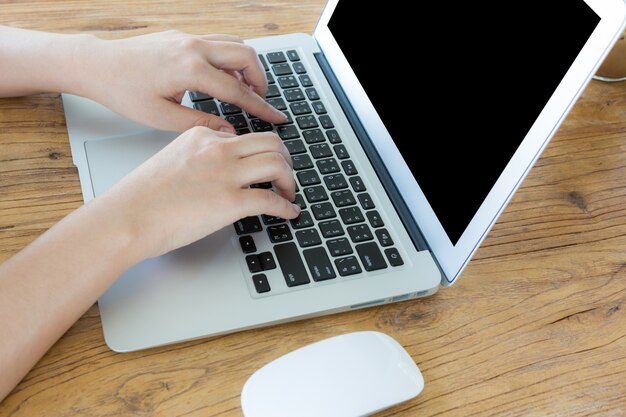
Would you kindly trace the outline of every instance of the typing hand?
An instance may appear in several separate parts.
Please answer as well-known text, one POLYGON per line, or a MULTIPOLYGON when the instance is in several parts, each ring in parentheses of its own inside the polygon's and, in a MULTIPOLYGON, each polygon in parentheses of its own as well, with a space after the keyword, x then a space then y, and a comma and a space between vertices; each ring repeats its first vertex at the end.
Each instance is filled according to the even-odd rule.
POLYGON ((239 136, 218 132, 202 127, 197 127, 186 131, 156 155, 132 172, 113 188, 98 198, 98 204, 109 205, 108 211, 119 213, 125 226, 137 240, 133 246, 138 249, 137 259, 157 256, 200 239, 244 217, 261 214, 266 214, 289 219, 297 217, 301 211, 298 206, 290 202, 295 200, 295 188, 290 155, 278 136, 272 133, 256 133, 239 136), (247 188, 250 184, 272 182, 276 191, 258 188, 247 188))
POLYGON ((83 86, 84 95, 99 102, 131 119, 161 130, 183 131, 194 126, 203 126, 218 130, 234 132, 233 126, 219 117, 181 106, 180 102, 186 90, 204 92, 222 101, 234 104, 249 112, 269 122, 280 123, 284 121, 284 114, 276 110, 264 101, 267 88, 266 76, 254 49, 243 44, 239 38, 226 35, 197 36, 174 31, 158 33, 123 39, 106 41, 94 38, 88 46, 81 49, 80 56, 86 72, 94 72, 83 86))

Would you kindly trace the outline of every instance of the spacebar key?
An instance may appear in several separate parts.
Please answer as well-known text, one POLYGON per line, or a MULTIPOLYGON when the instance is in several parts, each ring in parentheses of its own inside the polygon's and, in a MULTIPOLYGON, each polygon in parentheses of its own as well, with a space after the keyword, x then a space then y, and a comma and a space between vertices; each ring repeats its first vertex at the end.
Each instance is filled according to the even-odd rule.
POLYGON ((287 285, 290 287, 306 284, 310 282, 309 278, 300 254, 294 242, 290 242, 288 243, 275 245, 274 250, 279 264, 285 279, 287 285))

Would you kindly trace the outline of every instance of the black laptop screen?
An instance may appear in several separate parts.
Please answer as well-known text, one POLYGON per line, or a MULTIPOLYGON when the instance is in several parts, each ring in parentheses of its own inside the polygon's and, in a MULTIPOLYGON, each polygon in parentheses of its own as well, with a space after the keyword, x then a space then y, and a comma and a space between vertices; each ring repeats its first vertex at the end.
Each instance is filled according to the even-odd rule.
POLYGON ((399 3, 381 4, 368 11, 360 10, 363 4, 341 0, 329 21, 329 28, 385 125, 452 242, 456 243, 594 29, 601 19, 581 0, 559 0, 504 3, 494 7, 492 2, 429 2, 417 13, 403 11, 399 3))

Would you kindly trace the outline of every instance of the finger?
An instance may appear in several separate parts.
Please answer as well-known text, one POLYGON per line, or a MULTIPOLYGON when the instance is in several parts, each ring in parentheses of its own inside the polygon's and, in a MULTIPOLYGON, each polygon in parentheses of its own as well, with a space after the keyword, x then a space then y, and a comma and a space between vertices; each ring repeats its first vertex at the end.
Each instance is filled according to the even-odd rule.
POLYGON ((253 133, 247 134, 237 137, 236 142, 237 149, 234 151, 239 158, 244 158, 256 154, 267 152, 274 152, 281 153, 288 164, 292 168, 292 159, 287 149, 281 139, 275 134, 271 132, 267 132, 263 133, 253 133))
POLYGON ((264 214, 278 217, 286 219, 292 219, 298 217, 301 211, 299 206, 292 203, 271 190, 261 189, 245 189, 240 191, 240 197, 242 212, 240 217, 245 217, 255 215, 264 214))
POLYGON ((225 120, 220 117, 210 114, 198 111, 181 105, 168 100, 162 100, 155 103, 156 110, 155 113, 159 115, 158 119, 155 119, 152 125, 158 129, 182 132, 194 126, 202 126, 210 128, 216 131, 226 132, 230 134, 235 134, 236 132, 233 126, 225 120))
POLYGON ((240 72, 243 76, 247 84, 251 86, 256 93, 264 97, 267 91, 267 77, 258 57, 257 52, 251 47, 243 44, 230 42, 217 42, 207 42, 204 54, 207 60, 216 68, 226 70, 235 70, 240 72))
POLYGON ((287 120, 285 114, 277 110, 252 90, 250 86, 237 80, 233 77, 207 64, 208 75, 196 80, 197 90, 205 92, 223 101, 234 104, 244 109, 249 113, 269 122, 277 124, 283 123, 287 120))
POLYGON ((272 182, 277 193, 290 201, 295 201, 295 182, 291 167, 287 162, 282 154, 274 152, 265 152, 241 159, 238 164, 237 176, 238 182, 244 186, 265 182, 272 182))

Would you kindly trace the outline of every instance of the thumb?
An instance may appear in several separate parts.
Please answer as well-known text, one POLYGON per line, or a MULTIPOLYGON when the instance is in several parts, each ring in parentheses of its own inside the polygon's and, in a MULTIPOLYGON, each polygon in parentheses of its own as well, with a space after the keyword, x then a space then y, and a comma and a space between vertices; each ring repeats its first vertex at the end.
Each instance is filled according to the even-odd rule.
POLYGON ((227 132, 235 134, 236 132, 233 126, 221 117, 189 108, 168 100, 163 100, 158 113, 160 114, 159 120, 155 120, 156 127, 163 130, 175 131, 182 132, 196 126, 200 126, 207 127, 213 130, 227 132))

